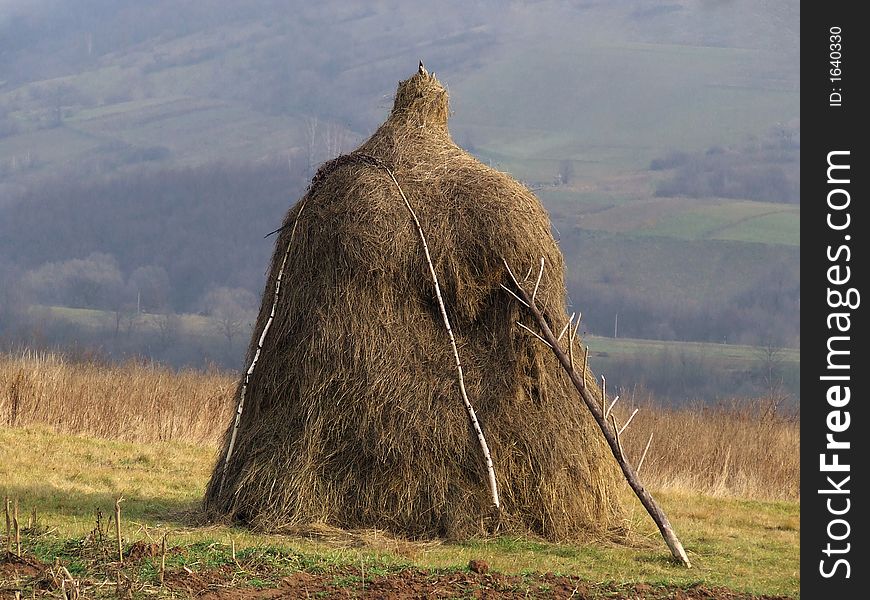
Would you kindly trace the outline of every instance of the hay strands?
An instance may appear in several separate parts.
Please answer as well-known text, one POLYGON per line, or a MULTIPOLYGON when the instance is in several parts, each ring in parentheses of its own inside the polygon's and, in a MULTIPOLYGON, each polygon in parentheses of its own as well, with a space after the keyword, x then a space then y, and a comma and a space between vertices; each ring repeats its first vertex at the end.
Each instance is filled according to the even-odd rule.
POLYGON ((657 502, 641 483, 635 470, 627 460, 622 451, 618 428, 611 412, 612 425, 608 422, 603 411, 585 385, 585 373, 581 376, 572 367, 570 360, 557 341, 556 337, 550 328, 547 319, 532 297, 516 279, 507 261, 502 259, 516 289, 516 294, 528 307, 540 327, 542 336, 550 345, 555 355, 566 372, 587 408, 591 412, 626 480, 648 513, 656 524, 673 557, 688 568, 692 565, 668 518, 657 502))
MULTIPOLYGON (((441 314, 448 334, 454 357, 458 376, 458 381, 461 394, 465 407, 477 436, 486 463, 492 502, 496 509, 501 508, 493 463, 488 445, 466 390, 462 366, 453 330, 450 323, 427 241, 420 222, 407 197, 391 169, 381 161, 377 161, 378 166, 385 170, 399 192, 414 222, 422 244, 428 267, 433 283, 441 314)), ((540 266, 543 271, 543 258, 540 266)))

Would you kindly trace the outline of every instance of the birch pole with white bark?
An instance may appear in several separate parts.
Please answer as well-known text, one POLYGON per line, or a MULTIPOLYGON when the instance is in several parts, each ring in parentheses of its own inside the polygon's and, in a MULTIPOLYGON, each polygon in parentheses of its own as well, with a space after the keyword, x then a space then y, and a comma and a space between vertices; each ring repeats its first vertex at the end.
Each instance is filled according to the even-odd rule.
POLYGON ((500 503, 493 463, 488 445, 466 390, 462 366, 455 337, 449 320, 427 241, 420 222, 408 199, 391 170, 382 161, 377 161, 378 165, 385 170, 397 188, 415 224, 419 236, 421 240, 429 271, 432 278, 439 307, 444 324, 448 334, 455 361, 461 395, 470 420, 475 431, 486 463, 492 502, 496 509, 500 508, 500 503))
POLYGON ((241 387, 232 431, 222 470, 219 492, 222 492, 225 483, 228 466, 233 453, 241 418, 244 408, 247 388, 258 361, 266 338, 274 319, 278 303, 287 260, 292 246, 299 219, 306 205, 307 201, 303 200, 296 215, 289 239, 276 280, 274 296, 269 317, 260 335, 253 359, 247 370, 241 387))

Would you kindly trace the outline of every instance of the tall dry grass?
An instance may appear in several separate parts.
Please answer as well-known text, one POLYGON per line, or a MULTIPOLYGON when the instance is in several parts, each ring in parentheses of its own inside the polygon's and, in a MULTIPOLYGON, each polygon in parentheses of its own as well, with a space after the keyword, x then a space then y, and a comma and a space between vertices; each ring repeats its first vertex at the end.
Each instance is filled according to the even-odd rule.
POLYGON ((132 361, 121 365, 101 364, 94 362, 73 362, 58 355, 28 351, 12 355, 0 355, 0 423, 7 426, 49 426, 60 432, 146 443, 161 441, 184 441, 199 444, 216 444, 230 417, 232 396, 236 381, 234 376, 219 372, 177 371, 162 366, 132 361))
POLYGON ((700 403, 678 408, 664 408, 646 395, 639 397, 628 394, 626 400, 620 399, 619 403, 624 405, 617 412, 623 423, 634 408, 641 408, 622 438, 625 453, 636 466, 652 433, 653 438, 650 450, 642 466, 641 479, 650 489, 697 490, 709 495, 747 498, 795 500, 800 498, 800 425, 797 413, 777 410, 777 398, 757 398, 735 399, 713 405, 700 403))
MULTIPOLYGON (((117 365, 70 361, 58 355, 26 352, 13 355, 0 355, 0 424, 7 427, 49 426, 60 432, 147 443, 169 440, 216 446, 233 410, 232 396, 237 376, 223 372, 175 371, 162 366, 133 362, 117 365)), ((617 406, 622 422, 636 405, 642 408, 622 438, 626 455, 636 464, 652 431, 654 440, 641 472, 641 479, 649 488, 695 491, 713 495, 763 499, 798 499, 800 479, 799 460, 799 421, 793 416, 780 414, 764 399, 747 399, 714 406, 700 404, 682 408, 666 408, 656 404, 648 395, 624 393, 617 406)))

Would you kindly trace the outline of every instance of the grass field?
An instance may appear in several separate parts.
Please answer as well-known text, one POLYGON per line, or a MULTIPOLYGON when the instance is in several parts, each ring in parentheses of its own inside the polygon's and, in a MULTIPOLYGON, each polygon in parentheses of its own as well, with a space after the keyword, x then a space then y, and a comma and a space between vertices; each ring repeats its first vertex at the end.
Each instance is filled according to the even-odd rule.
MULTIPOLYGON (((692 240, 669 237, 581 230, 575 236, 564 235, 560 245, 566 257, 578 257, 576 262, 567 264, 567 279, 601 280, 633 297, 644 297, 654 301, 666 299, 678 306, 687 302, 713 305, 722 298, 729 298, 752 289, 770 278, 771 271, 775 268, 790 272, 799 265, 800 249, 794 246, 736 242, 727 240, 692 240)), ((582 306, 583 298, 571 298, 582 306)), ((582 291, 582 285, 575 286, 582 291)))
MULTIPOLYGON (((705 585, 761 594, 799 595, 799 423, 754 407, 666 409, 644 405, 625 438, 627 456, 638 457, 650 431, 656 435, 642 477, 664 505, 695 566, 689 572, 675 565, 639 503, 624 489, 627 511, 621 531, 606 539, 591 539, 571 544, 554 544, 531 538, 502 537, 454 542, 412 542, 373 531, 341 531, 323 525, 282 535, 259 535, 237 527, 202 523, 196 508, 217 455, 216 441, 230 415, 235 378, 218 372, 175 372, 157 366, 132 363, 118 367, 88 363, 70 363, 56 356, 28 354, 0 357, 0 418, 7 426, 0 430, 0 491, 20 500, 22 516, 36 510, 37 522, 24 530, 23 551, 51 565, 57 556, 75 577, 92 582, 109 573, 143 593, 159 591, 154 560, 120 566, 105 557, 94 559, 96 513, 101 510, 104 529, 116 498, 123 496, 123 543, 129 552, 132 543, 149 544, 168 533, 170 544, 182 548, 170 557, 168 570, 180 577, 228 567, 237 585, 273 586, 282 577, 302 570, 341 579, 343 589, 359 590, 369 577, 393 574, 408 568, 444 573, 465 573, 469 559, 480 559, 505 576, 549 572, 578 578, 593 587, 603 582, 676 586, 705 585), (231 561, 233 545, 245 565, 231 561)), ((632 397, 619 401, 625 412, 633 406, 632 397)))
MULTIPOLYGON (((691 354, 698 354, 706 357, 724 360, 730 362, 742 362, 757 361, 759 353, 765 349, 759 347, 733 344, 720 344, 696 342, 683 342, 622 338, 612 338, 590 335, 585 338, 584 342, 591 347, 593 353, 601 353, 617 355, 648 353, 664 350, 673 350, 691 354)), ((785 363, 799 365, 800 361, 800 349, 784 348, 777 350, 779 360, 785 363)))
MULTIPOLYGON (((761 373, 769 367, 775 370, 781 386, 780 392, 784 392, 797 402, 792 406, 799 406, 800 396, 800 349, 691 342, 672 342, 652 340, 613 338, 588 335, 584 341, 590 348, 589 362, 594 371, 610 377, 616 374, 617 378, 609 380, 621 389, 632 389, 632 377, 643 379, 641 365, 650 361, 662 368, 669 367, 671 377, 679 380, 682 369, 676 365, 684 362, 692 366, 686 368, 704 370, 707 375, 738 382, 743 381, 753 373, 761 373), (618 377, 628 378, 630 384, 626 385, 618 377)), ((720 401, 734 396, 724 388, 718 397, 720 401)), ((706 397, 708 403, 715 398, 706 397)))
MULTIPOLYGON (((464 571, 470 559, 485 560, 493 570, 510 574, 555 572, 594 583, 607 581, 688 586, 699 583, 755 593, 798 596, 799 503, 792 501, 756 501, 710 497, 686 491, 663 492, 658 495, 682 538, 695 566, 687 571, 667 560, 667 552, 639 505, 631 509, 628 535, 619 540, 593 540, 577 545, 549 543, 534 539, 500 538, 452 543, 411 542, 373 531, 347 532, 316 527, 305 535, 262 535, 235 527, 199 524, 196 510, 215 456, 214 448, 176 442, 141 444, 58 434, 46 429, 16 428, 0 431, 1 471, 6 493, 20 500, 22 515, 36 509, 40 535, 24 535, 24 550, 50 564, 59 556, 74 576, 88 578, 97 567, 81 556, 81 543, 95 528, 98 509, 108 519, 116 498, 122 495, 124 548, 137 541, 149 543, 168 533, 169 544, 188 550, 169 559, 171 570, 204 571, 211 564, 231 564, 231 546, 243 557, 269 554, 274 565, 269 576, 238 574, 239 583, 267 585, 299 569, 327 570, 361 566, 371 577, 412 567, 434 570, 464 571)), ((124 575, 155 588, 156 576, 153 562, 127 567, 124 575)), ((361 583, 350 578, 346 587, 361 583)))

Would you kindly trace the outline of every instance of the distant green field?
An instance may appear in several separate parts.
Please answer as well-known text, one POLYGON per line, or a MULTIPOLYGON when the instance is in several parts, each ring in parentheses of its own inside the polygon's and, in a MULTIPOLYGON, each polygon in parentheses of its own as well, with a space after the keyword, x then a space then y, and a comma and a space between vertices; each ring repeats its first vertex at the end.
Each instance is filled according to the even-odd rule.
POLYGON ((557 187, 546 187, 536 190, 536 194, 551 212, 558 211, 564 214, 578 213, 582 214, 602 212, 615 207, 623 205, 632 201, 631 196, 604 192, 579 192, 561 189, 557 187))
MULTIPOLYGON (((537 191, 560 231, 571 225, 585 230, 664 237, 686 241, 720 240, 738 242, 800 246, 800 205, 715 198, 692 199, 688 198, 654 197, 644 187, 644 179, 628 183, 623 193, 575 190, 566 186, 545 186, 537 191)), ((648 189, 652 187, 652 178, 646 177, 648 189)))
POLYGON ((771 243, 799 245, 799 218, 800 210, 799 206, 759 202, 743 201, 727 201, 720 204, 697 203, 693 208, 666 213, 653 226, 642 229, 642 233, 690 240, 707 239, 719 239, 758 243, 771 243))
MULTIPOLYGON (((723 240, 686 240, 669 237, 581 230, 570 235, 557 223, 562 232, 561 249, 568 259, 567 272, 569 281, 580 281, 578 289, 582 289, 584 281, 596 282, 604 281, 615 290, 625 290, 635 297, 642 297, 679 303, 689 302, 698 304, 713 303, 751 289, 770 275, 772 268, 798 269, 800 261, 799 247, 785 245, 755 244, 723 240)), ((582 295, 571 300, 583 306, 582 295)))
POLYGON ((711 237, 718 239, 724 239, 738 241, 790 244, 796 246, 800 245, 800 212, 798 208, 791 210, 766 214, 724 228, 711 237))
MULTIPOLYGON (((652 340, 624 338, 611 338, 600 336, 587 335, 583 342, 589 346, 591 353, 619 355, 642 353, 648 353, 665 350, 682 352, 703 355, 710 358, 732 362, 747 361, 757 361, 764 348, 744 345, 652 340)), ((778 356, 782 362, 800 364, 800 349, 790 348, 783 348, 778 350, 778 356)))

